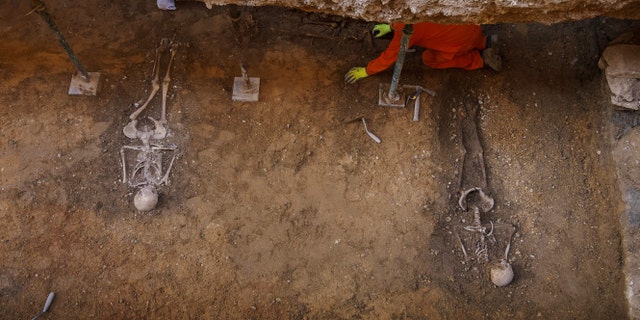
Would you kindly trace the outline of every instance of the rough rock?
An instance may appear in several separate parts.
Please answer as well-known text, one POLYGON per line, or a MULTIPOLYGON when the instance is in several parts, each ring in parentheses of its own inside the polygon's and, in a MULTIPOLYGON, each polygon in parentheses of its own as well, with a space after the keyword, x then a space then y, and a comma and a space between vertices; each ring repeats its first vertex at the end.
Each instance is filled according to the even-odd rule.
POLYGON ((515 0, 464 0, 460 1, 442 0, 409 0, 405 1, 373 0, 254 0, 231 1, 225 0, 196 0, 204 3, 208 7, 232 4, 243 6, 276 6, 294 8, 306 11, 331 14, 369 21, 389 22, 396 21, 410 22, 429 21, 448 23, 459 23, 463 22, 485 24, 517 22, 532 22, 551 23, 591 18, 599 16, 606 16, 624 19, 640 19, 640 2, 636 0, 585 0, 581 1, 573 0, 527 0, 523 1, 515 0))
POLYGON ((611 94, 611 101, 614 105, 630 109, 636 110, 640 109, 640 31, 625 33, 610 43, 603 53, 599 63, 599 67, 604 70, 605 75, 611 94))

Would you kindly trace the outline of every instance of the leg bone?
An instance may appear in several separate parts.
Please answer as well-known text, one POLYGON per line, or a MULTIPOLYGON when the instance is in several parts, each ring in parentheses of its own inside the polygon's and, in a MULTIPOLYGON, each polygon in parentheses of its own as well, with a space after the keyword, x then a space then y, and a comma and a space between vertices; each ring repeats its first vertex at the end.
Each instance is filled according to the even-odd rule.
POLYGON ((482 187, 483 189, 487 189, 488 184, 487 181, 487 177, 485 164, 483 158, 483 153, 484 152, 480 151, 476 153, 477 160, 479 165, 480 166, 483 180, 483 184, 482 187))
POLYGON ((148 98, 145 103, 134 112, 130 117, 131 120, 135 120, 139 115, 145 109, 149 103, 153 98, 160 88, 159 81, 159 68, 161 56, 162 52, 166 50, 168 41, 168 39, 162 39, 160 44, 156 51, 156 60, 154 64, 153 73, 154 71, 154 77, 152 81, 152 90, 148 98))
POLYGON ((126 169, 126 164, 125 153, 124 148, 121 148, 120 152, 121 156, 122 169, 123 175, 122 179, 122 183, 126 183, 127 182, 126 169))
POLYGON ((177 52, 178 44, 172 44, 170 51, 171 51, 171 54, 169 62, 163 82, 162 87, 162 112, 160 121, 166 124, 166 101, 170 79, 170 74, 172 63, 174 59, 177 52))

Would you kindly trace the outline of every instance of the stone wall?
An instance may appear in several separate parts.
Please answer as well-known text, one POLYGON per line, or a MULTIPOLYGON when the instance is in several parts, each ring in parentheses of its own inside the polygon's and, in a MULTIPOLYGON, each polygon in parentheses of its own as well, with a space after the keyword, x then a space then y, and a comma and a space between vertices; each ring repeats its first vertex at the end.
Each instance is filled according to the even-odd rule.
POLYGON ((640 1, 634 0, 456 0, 409 0, 405 1, 383 0, 233 0, 194 0, 202 2, 209 8, 222 5, 235 4, 242 6, 275 6, 295 8, 310 12, 325 13, 369 21, 385 22, 396 21, 410 22, 429 21, 448 23, 459 23, 463 22, 485 24, 520 22, 532 22, 551 23, 592 18, 599 16, 606 16, 624 19, 640 19, 640 1))

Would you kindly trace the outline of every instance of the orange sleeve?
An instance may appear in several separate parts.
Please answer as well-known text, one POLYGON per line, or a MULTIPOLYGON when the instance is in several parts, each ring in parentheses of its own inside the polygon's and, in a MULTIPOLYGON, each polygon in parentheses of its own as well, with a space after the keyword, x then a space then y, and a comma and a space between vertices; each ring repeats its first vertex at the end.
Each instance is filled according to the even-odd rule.
POLYGON ((394 64, 397 58, 399 52, 402 34, 402 30, 405 24, 399 23, 391 25, 394 30, 394 35, 390 43, 386 49, 381 53, 379 57, 369 62, 366 68, 367 75, 372 75, 383 71, 387 69, 394 64))

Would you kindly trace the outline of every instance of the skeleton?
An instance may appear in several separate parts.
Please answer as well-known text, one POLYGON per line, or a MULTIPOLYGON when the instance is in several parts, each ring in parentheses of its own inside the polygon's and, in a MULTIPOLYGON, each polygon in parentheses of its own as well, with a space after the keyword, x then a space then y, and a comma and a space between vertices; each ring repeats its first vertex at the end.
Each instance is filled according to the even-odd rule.
POLYGON ((472 213, 472 221, 470 225, 456 227, 456 236, 463 253, 465 260, 473 259, 479 263, 487 263, 497 259, 499 266, 512 270, 508 260, 508 254, 515 229, 513 225, 506 223, 495 223, 491 221, 487 224, 483 224, 481 214, 489 212, 494 207, 494 199, 485 193, 487 186, 487 176, 483 156, 483 149, 480 140, 476 123, 478 106, 467 99, 464 107, 460 111, 458 121, 458 131, 460 139, 460 145, 461 165, 458 178, 458 184, 461 194, 457 204, 463 211, 472 213), (463 189, 463 173, 480 180, 475 182, 481 187, 474 187, 463 189), (500 258, 496 259, 495 248, 499 247, 498 231, 506 240, 504 255, 498 254, 500 258), (470 167, 464 167, 467 154, 471 154, 470 167), (476 172, 469 172, 471 166, 475 166, 476 172), (475 248, 472 253, 467 250, 475 248), (477 170, 482 174, 478 177, 477 170), (467 247, 462 239, 466 240, 467 247))
MULTIPOLYGON (((166 101, 170 80, 170 71, 179 43, 171 42, 167 39, 162 39, 156 51, 156 58, 153 71, 154 75, 151 92, 144 104, 131 114, 129 123, 124 127, 123 132, 129 139, 137 139, 141 140, 141 145, 125 145, 120 151, 123 173, 122 182, 127 183, 132 187, 140 187, 134 201, 137 208, 142 211, 152 210, 157 202, 157 187, 169 184, 169 175, 176 157, 177 146, 170 144, 162 144, 157 141, 165 138, 168 132, 166 114, 166 101), (148 117, 153 123, 153 129, 144 124, 141 129, 137 128, 138 122, 137 118, 143 112, 160 89, 159 78, 159 70, 161 55, 169 49, 170 51, 170 60, 162 84, 162 111, 160 120, 148 117), (127 173, 127 163, 126 150, 132 150, 137 152, 132 170, 127 173), (163 158, 164 153, 171 153, 171 159, 167 162, 163 158)), ((140 104, 136 103, 136 107, 140 104)))

